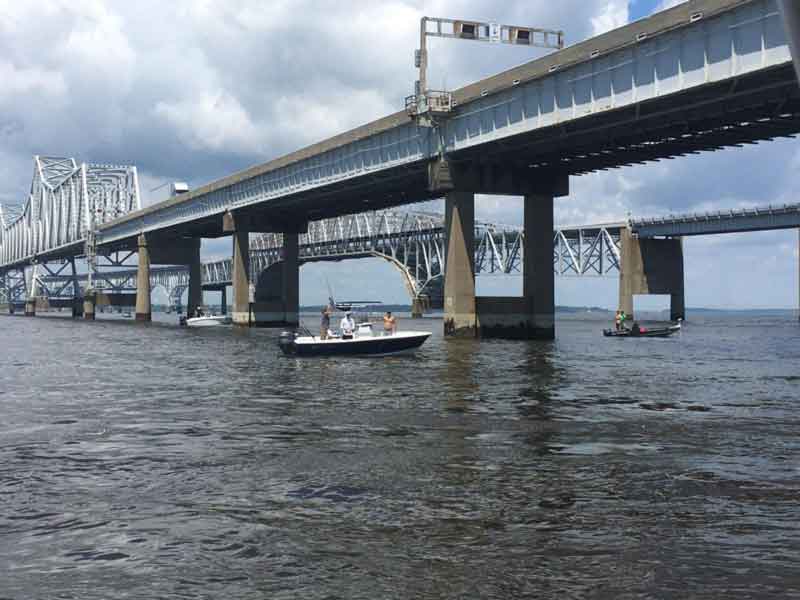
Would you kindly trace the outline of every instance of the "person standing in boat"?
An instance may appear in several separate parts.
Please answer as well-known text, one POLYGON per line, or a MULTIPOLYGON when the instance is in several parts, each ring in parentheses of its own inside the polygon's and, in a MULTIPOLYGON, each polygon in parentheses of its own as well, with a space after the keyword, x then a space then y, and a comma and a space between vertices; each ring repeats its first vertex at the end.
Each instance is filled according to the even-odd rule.
POLYGON ((385 336, 391 335, 396 332, 396 319, 392 315, 391 311, 387 311, 383 317, 384 333, 385 336))
POLYGON ((621 329, 622 322, 621 315, 621 311, 617 310, 615 314, 615 327, 616 331, 620 331, 621 329))
POLYGON ((353 339, 353 332, 355 328, 355 324, 351 316, 351 312, 347 312, 340 322, 340 327, 342 339, 353 339))
POLYGON ((321 340, 325 340, 328 338, 328 334, 330 327, 330 318, 332 311, 330 305, 327 305, 322 308, 321 317, 321 326, 320 336, 321 340))

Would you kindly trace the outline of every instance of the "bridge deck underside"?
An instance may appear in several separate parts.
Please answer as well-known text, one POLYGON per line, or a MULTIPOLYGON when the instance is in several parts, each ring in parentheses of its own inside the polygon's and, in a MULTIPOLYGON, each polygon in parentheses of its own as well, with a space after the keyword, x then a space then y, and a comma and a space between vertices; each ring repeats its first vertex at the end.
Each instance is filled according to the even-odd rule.
POLYGON ((696 89, 639 103, 630 107, 593 115, 453 153, 453 160, 467 164, 508 163, 531 168, 533 178, 539 172, 550 170, 574 175, 661 159, 736 146, 800 133, 800 91, 791 63, 752 73, 718 83, 707 84, 696 89))
MULTIPOLYGON (((595 171, 755 143, 800 133, 800 92, 791 63, 751 73, 719 83, 707 84, 691 91, 642 102, 627 108, 608 111, 452 152, 449 156, 454 164, 482 172, 510 167, 527 170, 532 180, 550 177, 554 174, 580 175, 595 171)), ((419 161, 284 196, 237 210, 250 222, 270 224, 296 221, 301 218, 313 220, 407 204, 441 197, 443 192, 430 186, 426 161, 419 161)), ((223 235, 221 213, 175 225, 157 232, 166 239, 187 236, 218 237, 223 235)), ((128 238, 109 247, 133 247, 134 239, 128 238)))

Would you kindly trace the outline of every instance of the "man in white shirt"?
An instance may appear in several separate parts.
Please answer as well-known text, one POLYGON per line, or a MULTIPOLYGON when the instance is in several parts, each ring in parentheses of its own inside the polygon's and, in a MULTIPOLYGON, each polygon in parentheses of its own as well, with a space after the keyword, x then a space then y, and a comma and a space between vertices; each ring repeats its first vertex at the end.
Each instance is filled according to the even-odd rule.
POLYGON ((353 339, 353 332, 355 328, 355 324, 350 312, 347 312, 340 322, 340 328, 342 336, 342 339, 353 339))

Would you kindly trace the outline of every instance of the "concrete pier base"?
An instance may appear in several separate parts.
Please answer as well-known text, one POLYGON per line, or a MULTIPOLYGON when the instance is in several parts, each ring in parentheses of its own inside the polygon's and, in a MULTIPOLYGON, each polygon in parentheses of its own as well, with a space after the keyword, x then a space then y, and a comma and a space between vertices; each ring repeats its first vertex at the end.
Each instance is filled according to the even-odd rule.
POLYGON ((35 299, 29 299, 25 301, 24 316, 29 317, 34 317, 36 314, 36 303, 35 299))
POLYGON ((228 288, 224 287, 220 290, 221 294, 221 314, 226 315, 228 310, 227 297, 227 289, 228 288))
POLYGON ((451 192, 446 195, 445 207, 446 263, 444 290, 444 335, 458 337, 476 337, 476 308, 474 262, 474 197, 472 193, 458 192, 451 192))
POLYGON ((619 308, 625 312, 629 319, 634 318, 633 295, 670 295, 670 320, 685 319, 684 272, 682 238, 658 239, 642 239, 634 238, 630 230, 624 227, 621 232, 621 251, 619 291, 619 308))
POLYGON ((147 240, 144 234, 138 235, 138 262, 137 277, 136 310, 135 317, 136 321, 147 322, 151 321, 150 278, 150 261, 147 240))
POLYGON ((92 293, 87 293, 83 301, 83 315, 85 320, 95 320, 96 296, 92 293))
POLYGON ((79 298, 75 298, 72 303, 71 311, 72 313, 72 318, 79 318, 83 317, 84 313, 83 301, 79 298))
POLYGON ((535 302, 533 298, 521 297, 476 297, 477 318, 476 322, 479 335, 488 338, 549 340, 553 339, 554 329, 552 325, 548 327, 541 324, 547 321, 540 316, 538 320, 534 318, 535 302))
POLYGON ((424 305, 423 301, 419 298, 415 298, 412 300, 411 313, 411 318, 422 318, 424 313, 424 305))
POLYGON ((232 320, 234 324, 242 326, 250 326, 252 320, 250 300, 250 268, 249 245, 249 232, 237 230, 233 234, 232 286, 233 295, 232 320))

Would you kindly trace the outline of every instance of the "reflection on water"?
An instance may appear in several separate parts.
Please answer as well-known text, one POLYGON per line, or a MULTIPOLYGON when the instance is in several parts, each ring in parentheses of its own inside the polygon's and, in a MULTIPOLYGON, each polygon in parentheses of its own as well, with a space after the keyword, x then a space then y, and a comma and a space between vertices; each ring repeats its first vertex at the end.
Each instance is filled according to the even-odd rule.
POLYGON ((555 343, 442 340, 440 320, 423 321, 435 334, 415 356, 364 359, 283 357, 277 349, 277 330, 189 330, 156 324, 145 328, 129 322, 76 323, 66 319, 0 318, 0 507, 0 598, 59 597, 326 598, 693 597, 788 597, 798 594, 798 420, 800 329, 788 319, 759 324, 735 319, 690 322, 679 338, 663 340, 603 340, 600 321, 562 320, 555 343))

